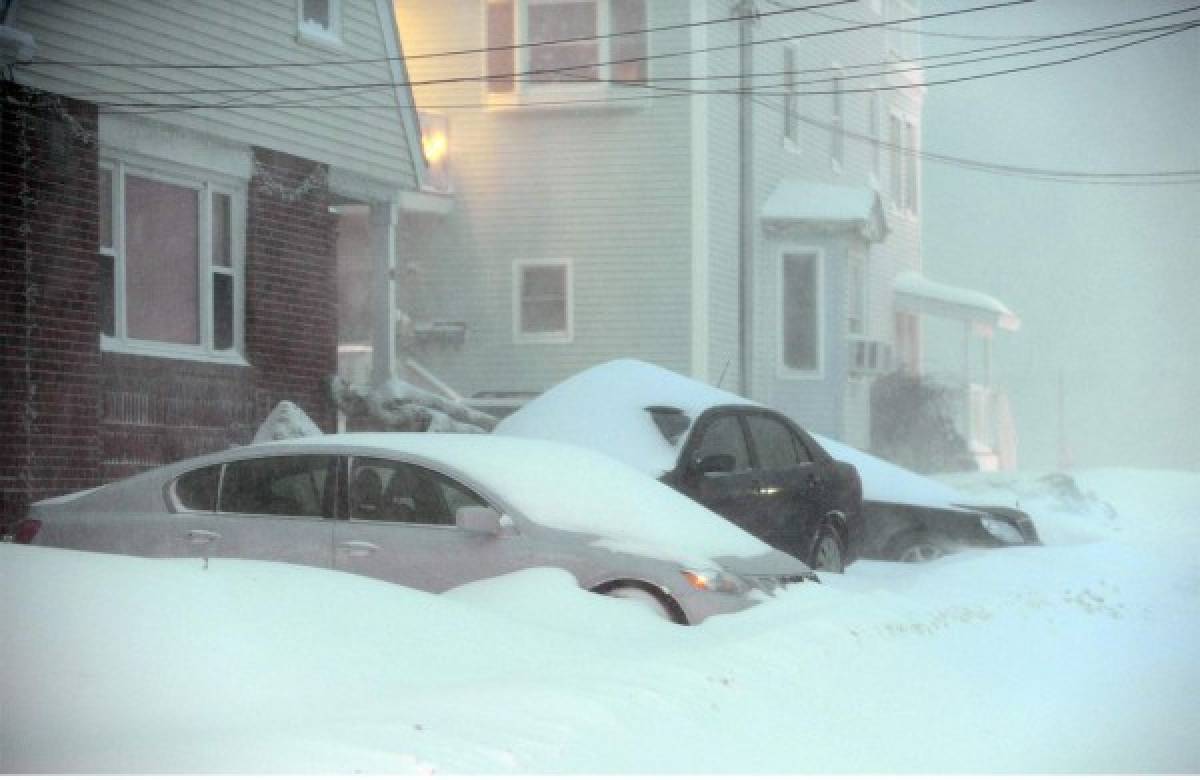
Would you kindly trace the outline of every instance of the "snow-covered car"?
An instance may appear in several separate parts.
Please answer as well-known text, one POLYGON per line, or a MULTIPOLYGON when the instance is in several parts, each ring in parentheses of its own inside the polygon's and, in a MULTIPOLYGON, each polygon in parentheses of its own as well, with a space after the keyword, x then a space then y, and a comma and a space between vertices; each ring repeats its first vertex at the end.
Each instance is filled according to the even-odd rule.
POLYGON ((832 439, 806 431, 776 411, 742 397, 645 362, 618 359, 586 370, 550 389, 498 424, 495 433, 555 440, 589 447, 624 461, 692 497, 772 545, 803 560, 816 569, 836 570, 859 557, 916 562, 933 559, 963 547, 990 547, 1039 543, 1030 516, 1014 508, 974 506, 969 498, 943 484, 904 469, 832 439), (721 455, 733 455, 733 469, 712 459, 719 449, 721 455), (707 438, 719 434, 722 446, 710 445, 707 438), (772 458, 778 468, 764 468, 772 458))
POLYGON ((626 462, 711 509, 767 543, 802 560, 815 569, 839 572, 858 556, 862 545, 861 484, 854 466, 836 458, 802 428, 779 413, 754 402, 647 363, 625 359, 593 367, 554 386, 499 423, 494 433, 559 441, 591 448, 626 462))
POLYGON ((43 546, 154 557, 243 558, 332 568, 434 592, 531 567, 559 567, 572 573, 582 588, 612 596, 641 600, 675 623, 693 624, 715 614, 741 610, 787 584, 817 580, 811 569, 624 464, 594 452, 555 443, 501 437, 427 434, 349 434, 307 437, 237 448, 168 465, 93 490, 36 503, 14 533, 16 540, 43 546))

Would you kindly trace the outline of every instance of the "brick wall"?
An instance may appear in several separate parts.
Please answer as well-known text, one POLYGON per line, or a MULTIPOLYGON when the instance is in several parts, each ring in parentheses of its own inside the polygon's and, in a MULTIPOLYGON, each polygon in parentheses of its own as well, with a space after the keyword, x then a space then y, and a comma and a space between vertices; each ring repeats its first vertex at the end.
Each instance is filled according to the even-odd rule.
POLYGON ((97 332, 98 259, 96 115, 94 106, 5 83, 0 85, 0 523, 23 512, 29 501, 93 486, 98 479, 99 449, 97 409, 99 404, 99 350, 97 332))
POLYGON ((249 187, 246 251, 246 356, 256 370, 258 389, 275 402, 286 399, 297 403, 325 432, 333 431, 337 414, 328 394, 327 381, 337 370, 336 218, 330 213, 326 166, 270 150, 255 148, 255 171, 249 187))

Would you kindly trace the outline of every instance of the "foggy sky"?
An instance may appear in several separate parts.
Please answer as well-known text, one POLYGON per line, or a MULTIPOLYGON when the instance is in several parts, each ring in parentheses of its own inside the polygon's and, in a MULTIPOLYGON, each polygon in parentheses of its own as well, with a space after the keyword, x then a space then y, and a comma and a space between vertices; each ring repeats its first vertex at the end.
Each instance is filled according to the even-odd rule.
MULTIPOLYGON (((1066 441, 1077 467, 1118 465, 1200 469, 1200 185, 1132 187, 1036 182, 967 171, 926 161, 923 170, 924 269, 933 279, 980 289, 1001 299, 1023 319, 1020 332, 996 334, 995 383, 1009 392, 1018 431, 1020 466, 1035 470, 1058 465, 1058 384, 1063 373, 1066 441)), ((924 150, 989 161, 1051 168, 1114 171, 1200 169, 1200 29, 1058 67, 928 89, 924 119, 924 150)), ((1105 0, 1038 0, 1032 4, 927 23, 925 30, 983 35, 1047 34, 1099 25, 1186 7, 1188 3, 1105 0)), ((961 363, 961 340, 932 334, 929 369, 953 373, 961 363)), ((923 37, 926 54, 974 48, 1000 41, 923 37)), ((963 7, 957 0, 926 0, 923 13, 963 7)), ((1066 57, 1082 48, 1034 56, 1028 60, 1066 57)), ((927 80, 963 70, 927 71, 927 80)), ((1012 60, 1000 60, 985 67, 1012 67, 1012 60)))

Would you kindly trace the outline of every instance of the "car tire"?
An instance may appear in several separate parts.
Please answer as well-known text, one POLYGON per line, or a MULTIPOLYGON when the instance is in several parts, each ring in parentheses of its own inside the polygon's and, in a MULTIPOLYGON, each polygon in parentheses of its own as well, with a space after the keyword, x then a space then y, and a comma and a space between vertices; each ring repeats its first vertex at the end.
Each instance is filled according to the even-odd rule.
POLYGON ((664 598, 657 595, 646 588, 635 585, 617 585, 611 587, 599 589, 596 592, 610 597, 629 600, 643 605, 668 622, 681 623, 687 623, 682 617, 682 612, 677 606, 667 603, 664 598))
POLYGON ((947 547, 934 538, 922 532, 913 531, 900 534, 888 546, 888 559, 906 563, 921 563, 939 559, 948 553, 947 547))
POLYGON ((840 574, 844 572, 846 556, 846 546, 837 530, 828 523, 824 523, 818 530, 809 558, 811 567, 815 570, 840 574))

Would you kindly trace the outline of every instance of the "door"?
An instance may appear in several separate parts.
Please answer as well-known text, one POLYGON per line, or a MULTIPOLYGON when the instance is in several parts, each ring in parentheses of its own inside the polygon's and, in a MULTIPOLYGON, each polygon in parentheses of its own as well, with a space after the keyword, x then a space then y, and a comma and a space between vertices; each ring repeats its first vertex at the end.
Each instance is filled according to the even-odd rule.
POLYGON ((761 536, 766 530, 759 507, 755 476, 751 469, 751 458, 743 427, 736 412, 725 412, 702 421, 685 451, 686 466, 678 488, 688 496, 757 536, 761 536))
POLYGON ((460 530, 455 523, 456 510, 467 506, 488 506, 478 493, 458 480, 419 465, 391 459, 355 457, 349 462, 349 502, 348 519, 338 522, 335 535, 335 566, 339 569, 436 593, 465 583, 526 568, 531 562, 527 540, 518 533, 488 534, 460 530))
POLYGON ((816 462, 806 446, 784 421, 766 413, 746 413, 745 420, 750 438, 757 493, 765 529, 764 541, 805 560, 809 558, 814 535, 824 515, 826 483, 821 466, 816 462))
MULTIPOLYGON (((225 463, 221 474, 215 512, 182 512, 176 515, 179 548, 182 555, 218 558, 240 558, 316 566, 330 568, 332 560, 337 457, 328 455, 295 455, 246 459, 225 463)), ((184 508, 204 496, 212 479, 212 471, 182 476, 175 485, 176 498, 184 508)))

